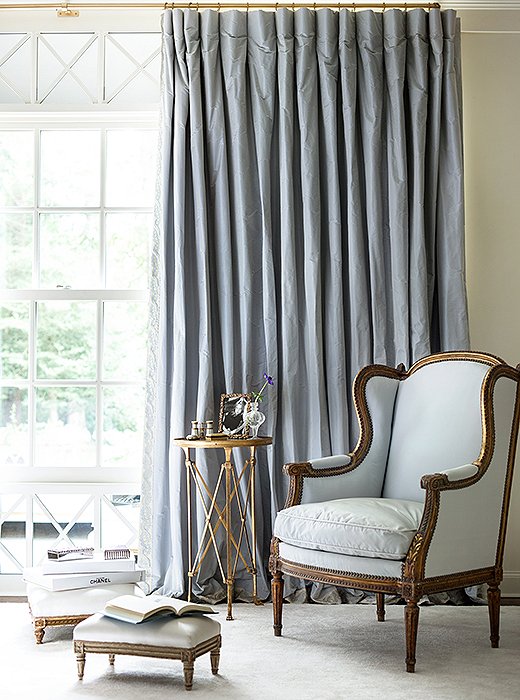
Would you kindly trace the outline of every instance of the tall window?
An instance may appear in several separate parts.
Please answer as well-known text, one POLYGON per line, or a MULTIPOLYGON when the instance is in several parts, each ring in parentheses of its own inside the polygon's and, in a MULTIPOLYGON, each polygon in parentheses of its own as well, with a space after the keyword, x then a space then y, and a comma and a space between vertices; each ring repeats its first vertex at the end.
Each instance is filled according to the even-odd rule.
POLYGON ((58 18, 53 10, 2 10, 0 34, 0 595, 23 594, 22 568, 40 563, 50 544, 102 546, 121 544, 136 548, 141 469, 149 241, 151 237, 160 74, 160 11, 144 8, 122 13, 89 11, 74 18, 58 18))
POLYGON ((67 113, 23 114, 15 123, 2 114, 0 127, 0 593, 24 592, 19 577, 24 566, 38 565, 50 545, 94 546, 137 545, 138 497, 141 464, 146 346, 148 268, 154 194, 157 131, 154 114, 67 113))
POLYGON ((48 123, 45 127, 3 128, 0 136, 0 468, 64 468, 68 470, 138 467, 141 459, 146 322, 147 264, 154 195, 156 132, 152 129, 94 123, 82 124, 78 118, 67 118, 66 123, 48 123))

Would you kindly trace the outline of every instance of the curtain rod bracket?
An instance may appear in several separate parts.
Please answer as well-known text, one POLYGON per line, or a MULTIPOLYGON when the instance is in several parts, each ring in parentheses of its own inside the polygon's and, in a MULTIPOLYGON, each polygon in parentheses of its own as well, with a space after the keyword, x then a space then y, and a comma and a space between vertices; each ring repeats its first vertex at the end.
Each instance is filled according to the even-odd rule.
POLYGON ((80 14, 78 10, 74 10, 69 8, 68 3, 62 3, 61 7, 56 10, 58 17, 79 17, 80 14))

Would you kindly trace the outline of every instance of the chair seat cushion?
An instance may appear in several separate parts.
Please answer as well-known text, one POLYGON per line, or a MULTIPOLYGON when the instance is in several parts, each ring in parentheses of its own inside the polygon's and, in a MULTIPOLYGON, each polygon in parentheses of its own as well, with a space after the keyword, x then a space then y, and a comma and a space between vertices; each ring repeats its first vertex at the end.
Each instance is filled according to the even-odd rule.
POLYGON ((304 548, 346 554, 351 556, 370 557, 397 560, 403 560, 420 522, 424 504, 419 502, 404 500, 380 498, 350 498, 298 505, 283 510, 278 513, 274 527, 274 536, 287 543, 304 548))

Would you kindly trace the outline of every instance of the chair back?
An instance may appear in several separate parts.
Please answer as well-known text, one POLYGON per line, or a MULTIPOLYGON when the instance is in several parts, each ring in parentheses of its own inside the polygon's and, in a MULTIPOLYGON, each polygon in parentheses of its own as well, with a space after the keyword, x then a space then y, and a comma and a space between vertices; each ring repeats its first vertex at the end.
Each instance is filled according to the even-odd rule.
POLYGON ((412 367, 409 376, 400 382, 395 401, 393 422, 382 497, 423 501, 425 492, 420 486, 421 475, 434 473, 473 462, 478 458, 481 450, 483 434, 480 399, 482 386, 485 376, 495 362, 494 358, 464 359, 456 355, 444 360, 441 355, 427 358, 412 367))

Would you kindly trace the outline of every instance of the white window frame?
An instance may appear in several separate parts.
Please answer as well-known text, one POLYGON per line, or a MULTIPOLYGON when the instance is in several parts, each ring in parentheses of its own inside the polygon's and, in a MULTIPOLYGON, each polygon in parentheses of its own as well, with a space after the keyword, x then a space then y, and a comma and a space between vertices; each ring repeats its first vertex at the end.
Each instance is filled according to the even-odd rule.
MULTIPOLYGON (((103 386, 139 385, 143 382, 130 382, 102 380, 99 371, 102 358, 103 319, 99 307, 97 317, 97 375, 95 380, 38 380, 35 376, 35 304, 40 301, 57 300, 92 300, 102 307, 103 302, 118 300, 148 302, 148 290, 88 289, 4 289, 0 290, 0 302, 19 301, 31 301, 29 377, 25 381, 1 380, 0 385, 34 387, 52 385, 96 386, 97 406, 96 436, 97 462, 96 467, 0 467, 0 494, 18 494, 25 505, 26 565, 37 564, 33 559, 34 505, 41 494, 91 494, 94 505, 94 544, 98 547, 102 539, 103 527, 101 515, 102 507, 110 507, 109 497, 114 494, 140 494, 141 467, 102 467, 99 461, 103 429, 100 398, 103 386)), ((107 129, 158 129, 158 111, 112 111, 104 105, 98 109, 79 112, 75 110, 59 111, 25 109, 20 112, 0 112, 0 130, 90 129, 102 129, 104 142, 107 129)), ((18 595, 24 593, 24 585, 19 574, 0 574, 0 595, 18 595)), ((101 242, 104 243, 105 211, 129 211, 128 207, 105 207, 102 199, 98 208, 82 207, 82 211, 92 210, 100 213, 102 222, 101 242)), ((35 220, 40 211, 49 211, 49 208, 40 208, 36 195, 38 184, 36 177, 34 207, 3 208, 4 212, 34 212, 35 220)), ((29 418, 30 422, 34 411, 34 391, 29 391, 29 418)), ((101 188, 103 188, 106 169, 105 162, 106 148, 102 148, 102 175, 101 188)), ((132 207, 131 211, 150 212, 150 207, 132 207)), ((36 235, 34 241, 34 255, 38 255, 36 235)), ((101 259, 101 270, 104 263, 101 259)))
MULTIPOLYGON (((33 467, 34 447, 33 421, 34 409, 34 392, 29 390, 29 432, 30 436, 29 467, 0 467, 0 483, 50 482, 55 483, 83 483, 87 482, 104 483, 140 481, 140 468, 107 467, 101 466, 100 458, 103 426, 100 410, 102 389, 106 386, 142 385, 140 381, 119 381, 101 380, 99 370, 102 358, 103 320, 103 302, 118 300, 147 302, 148 290, 86 289, 35 289, 0 289, 0 301, 31 301, 29 331, 29 372, 27 380, 0 380, 0 386, 21 386, 31 388, 50 386, 87 386, 96 388, 96 467, 33 467), (97 377, 92 380, 51 380, 37 379, 35 375, 35 340, 36 321, 35 314, 36 302, 51 300, 71 301, 80 300, 91 300, 97 303, 97 377)), ((0 114, 0 130, 28 130, 64 129, 71 130, 92 129, 101 130, 102 138, 101 190, 104 191, 106 171, 106 130, 117 129, 125 130, 134 128, 146 130, 159 128, 157 114, 146 112, 111 112, 101 109, 95 112, 18 113, 0 114)), ((39 184, 35 176, 34 207, 2 208, 3 212, 34 213, 34 255, 36 259, 39 254, 36 232, 38 214, 50 211, 92 211, 101 214, 101 226, 100 265, 104 271, 105 212, 152 212, 152 207, 106 207, 102 197, 99 207, 54 207, 40 207, 37 196, 39 184)), ((35 173, 39 172, 39 154, 35 137, 35 173)))

